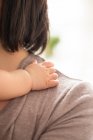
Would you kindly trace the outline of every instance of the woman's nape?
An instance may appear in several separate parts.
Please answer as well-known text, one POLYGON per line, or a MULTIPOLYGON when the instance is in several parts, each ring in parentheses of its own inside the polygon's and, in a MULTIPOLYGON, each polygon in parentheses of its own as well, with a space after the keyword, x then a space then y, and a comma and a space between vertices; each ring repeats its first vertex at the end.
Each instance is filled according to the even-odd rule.
POLYGON ((17 69, 18 67, 18 66, 23 59, 29 55, 29 54, 25 49, 21 48, 20 47, 19 51, 12 53, 14 52, 8 52, 4 49, 3 48, 1 44, 0 45, 0 69, 2 69, 8 71, 12 71, 17 69))

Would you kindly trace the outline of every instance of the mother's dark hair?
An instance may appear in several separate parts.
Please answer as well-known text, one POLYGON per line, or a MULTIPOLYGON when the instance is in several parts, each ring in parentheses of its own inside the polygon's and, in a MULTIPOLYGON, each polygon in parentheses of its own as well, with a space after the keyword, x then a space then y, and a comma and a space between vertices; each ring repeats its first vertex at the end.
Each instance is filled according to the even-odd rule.
POLYGON ((18 46, 24 47, 30 52, 35 52, 39 50, 41 52, 45 49, 47 41, 48 32, 49 28, 48 18, 47 11, 47 0, 2 0, 2 2, 0 12, 0 40, 3 45, 4 49, 7 51, 14 52, 19 50, 18 46))

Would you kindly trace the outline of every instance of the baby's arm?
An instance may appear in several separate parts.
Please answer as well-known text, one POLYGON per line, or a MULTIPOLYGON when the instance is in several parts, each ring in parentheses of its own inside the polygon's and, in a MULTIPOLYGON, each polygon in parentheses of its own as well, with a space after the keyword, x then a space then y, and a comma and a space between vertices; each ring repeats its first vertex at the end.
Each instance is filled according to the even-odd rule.
POLYGON ((28 72, 24 70, 20 69, 16 70, 12 72, 9 72, 1 70, 0 71, 0 100, 5 100, 17 97, 17 96, 21 96, 25 94, 30 91, 32 82, 31 79, 31 78, 28 72))
POLYGON ((31 90, 38 90, 45 89, 47 88, 56 86, 58 84, 58 80, 57 79, 58 75, 55 73, 55 69, 53 68, 53 64, 50 62, 45 62, 41 63, 35 63, 31 64, 28 66, 27 66, 25 70, 19 69, 12 72, 8 72, 6 71, 0 70, 0 100, 5 100, 13 98, 24 95, 30 91, 31 90))

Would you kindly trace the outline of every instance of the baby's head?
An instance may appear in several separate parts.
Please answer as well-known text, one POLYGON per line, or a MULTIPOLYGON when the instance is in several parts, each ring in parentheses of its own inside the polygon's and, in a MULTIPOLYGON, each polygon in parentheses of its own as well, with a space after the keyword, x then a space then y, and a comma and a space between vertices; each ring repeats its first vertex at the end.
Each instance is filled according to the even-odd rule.
POLYGON ((0 41, 6 51, 14 52, 19 50, 20 47, 24 47, 30 52, 35 52, 39 50, 43 51, 44 50, 46 46, 48 33, 49 27, 48 19, 47 6, 47 0, 0 0, 1 1, 3 1, 0 4, 0 41))

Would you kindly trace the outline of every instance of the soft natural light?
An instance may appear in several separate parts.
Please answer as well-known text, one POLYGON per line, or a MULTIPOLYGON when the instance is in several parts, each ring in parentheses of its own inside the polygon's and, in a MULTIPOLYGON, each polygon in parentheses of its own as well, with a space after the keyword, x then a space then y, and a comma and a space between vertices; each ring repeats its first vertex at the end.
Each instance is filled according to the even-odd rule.
POLYGON ((48 4, 49 8, 48 9, 49 13, 50 25, 50 30, 51 36, 59 36, 60 40, 60 43, 57 45, 53 56, 48 59, 50 59, 56 63, 58 69, 65 74, 71 77, 82 79, 88 81, 93 82, 93 78, 92 74, 93 70, 93 0, 48 0, 48 4))

